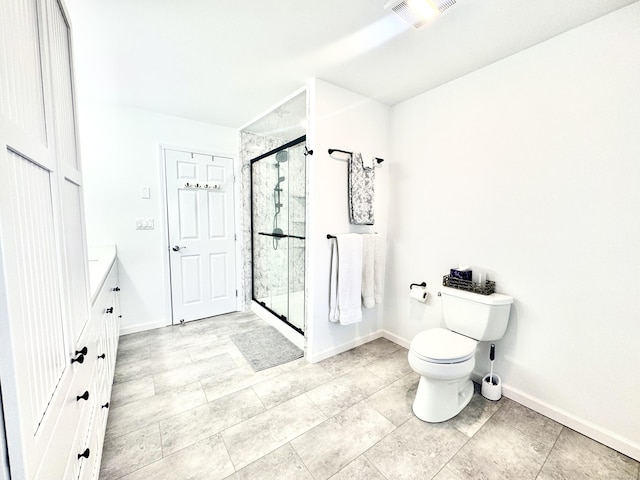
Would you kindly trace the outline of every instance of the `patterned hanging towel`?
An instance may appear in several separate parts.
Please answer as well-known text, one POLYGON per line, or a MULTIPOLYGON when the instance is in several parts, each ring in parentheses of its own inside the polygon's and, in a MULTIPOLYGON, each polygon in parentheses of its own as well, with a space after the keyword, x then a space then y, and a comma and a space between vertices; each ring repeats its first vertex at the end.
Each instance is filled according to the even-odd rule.
POLYGON ((373 166, 367 167, 363 166, 362 155, 358 152, 354 152, 350 157, 348 163, 348 186, 349 208, 350 223, 358 225, 374 225, 374 198, 375 170, 373 166))

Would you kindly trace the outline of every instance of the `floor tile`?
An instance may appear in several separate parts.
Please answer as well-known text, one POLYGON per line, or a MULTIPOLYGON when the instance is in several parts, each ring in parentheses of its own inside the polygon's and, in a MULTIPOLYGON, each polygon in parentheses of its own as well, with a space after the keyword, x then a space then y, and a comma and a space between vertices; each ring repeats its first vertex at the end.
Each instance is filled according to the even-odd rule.
POLYGON ((262 401, 266 408, 270 408, 285 401, 295 397, 331 380, 332 376, 320 366, 316 364, 308 364, 294 370, 285 372, 275 377, 253 385, 253 388, 262 401))
POLYGON ((325 415, 304 394, 274 407, 261 414, 223 431, 222 436, 228 449, 231 458, 236 469, 240 469, 297 437, 326 419, 325 415))
POLYGON ((260 413, 265 410, 259 399, 251 389, 246 389, 199 406, 178 415, 160 421, 160 429, 162 437, 162 448, 165 456, 215 434, 231 426, 235 425, 260 413))
POLYGON ((503 406, 495 413, 495 418, 504 422, 516 428, 529 436, 542 443, 551 444, 555 443, 562 429, 562 425, 520 404, 508 399, 502 399, 503 406))
POLYGON ((462 478, 457 475, 446 466, 439 471, 437 475, 434 476, 432 480, 463 480, 462 478))
POLYGON ((336 473, 394 429, 393 424, 364 402, 360 402, 317 426, 292 441, 292 445, 309 470, 315 478, 327 478, 336 473))
POLYGON ((353 349, 318 362, 318 364, 335 377, 342 376, 367 364, 368 360, 364 356, 360 356, 355 353, 353 349))
POLYGON ((113 384, 110 401, 110 408, 112 409, 147 398, 149 398, 155 395, 153 377, 150 375, 138 379, 116 384, 113 384))
POLYGON ((567 428, 563 427, 558 439, 537 479, 544 480, 587 479, 613 479, 618 480, 637 479, 639 474, 639 463, 603 445, 567 428))
POLYGON ((150 356, 157 356, 174 351, 185 350, 189 348, 201 346, 214 343, 219 341, 218 335, 213 331, 209 331, 196 335, 183 335, 181 334, 163 338, 154 341, 150 346, 150 356))
POLYGON ((408 374, 367 398, 365 402, 375 409, 395 425, 399 426, 414 416, 412 409, 413 402, 415 397, 420 376, 412 372, 408 374))
POLYGON ((385 338, 381 337, 359 346, 353 349, 354 354, 364 359, 368 362, 371 362, 389 355, 403 348, 399 345, 385 338))
POLYGON ((413 371, 408 362, 406 349, 401 348, 388 355, 365 365, 368 370, 377 376, 384 379, 389 383, 393 382, 413 371))
POLYGON ((107 480, 117 479, 146 465, 162 458, 162 450, 160 432, 159 428, 157 424, 153 424, 117 438, 105 441, 101 463, 100 480, 107 480))
POLYGON ((136 345, 129 348, 119 346, 117 351, 116 364, 119 369, 122 369, 125 365, 138 362, 150 358, 151 354, 151 350, 150 347, 145 345, 141 346, 136 345))
POLYGON ((225 353, 219 355, 183 365, 172 369, 157 373, 153 375, 155 390, 159 392, 174 388, 203 379, 222 372, 237 368, 237 366, 229 354, 225 353))
POLYGON ((243 468, 228 478, 235 480, 258 480, 262 479, 267 480, 313 480, 313 478, 305 466, 289 443, 288 443, 268 454, 243 468))
POLYGON ((165 354, 159 357, 150 357, 140 360, 124 363, 116 363, 114 378, 114 383, 120 383, 138 379, 151 374, 155 374, 192 363, 187 351, 178 351, 165 354))
POLYGON ((127 404, 118 408, 110 409, 106 432, 106 438, 114 438, 139 429, 148 425, 191 409, 206 402, 206 398, 199 383, 193 383, 180 388, 160 393, 150 398, 127 404))
POLYGON ((249 366, 238 367, 200 380, 200 382, 209 401, 222 397, 251 386, 270 378, 276 377, 286 370, 281 366, 275 367, 258 372, 254 372, 249 366))
POLYGON ((370 463, 364 455, 361 455, 354 460, 341 470, 330 478, 333 480, 386 480, 384 476, 370 463))
POLYGON ((223 479, 234 472, 233 466, 230 460, 220 435, 215 435, 199 442, 187 448, 165 457, 158 461, 150 464, 128 475, 124 476, 122 480, 175 480, 179 479, 198 480, 208 480, 223 479))
POLYGON ((465 479, 502 480, 520 480, 535 479, 553 445, 541 443, 530 437, 504 422, 491 418, 464 446, 453 459, 449 462, 448 467, 457 475, 465 479))
POLYGON ((228 339, 219 339, 217 341, 200 345, 186 347, 192 361, 194 362, 225 353, 230 355, 238 366, 242 366, 248 364, 233 342, 228 339))
POLYGON ((386 382, 370 372, 363 367, 344 375, 334 379, 307 392, 307 396, 329 417, 334 415, 357 403, 385 386, 386 382))
POLYGON ((499 410, 504 407, 508 399, 504 398, 498 401, 494 401, 488 400, 481 395, 479 386, 474 383, 475 391, 469 403, 459 414, 447 422, 469 437, 471 437, 499 410))
POLYGON ((387 436, 368 451, 365 455, 370 462, 388 479, 419 478, 432 478, 452 458, 468 440, 468 437, 447 423, 438 423, 430 424, 413 417, 387 436))

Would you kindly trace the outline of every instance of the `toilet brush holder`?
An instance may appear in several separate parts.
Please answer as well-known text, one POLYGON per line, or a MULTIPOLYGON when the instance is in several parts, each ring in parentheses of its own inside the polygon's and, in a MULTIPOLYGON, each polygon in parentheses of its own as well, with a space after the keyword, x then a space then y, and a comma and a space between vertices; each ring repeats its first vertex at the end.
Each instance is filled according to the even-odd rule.
POLYGON ((486 374, 482 380, 481 391, 482 396, 490 400, 494 401, 498 401, 501 397, 501 380, 499 376, 494 374, 486 374))

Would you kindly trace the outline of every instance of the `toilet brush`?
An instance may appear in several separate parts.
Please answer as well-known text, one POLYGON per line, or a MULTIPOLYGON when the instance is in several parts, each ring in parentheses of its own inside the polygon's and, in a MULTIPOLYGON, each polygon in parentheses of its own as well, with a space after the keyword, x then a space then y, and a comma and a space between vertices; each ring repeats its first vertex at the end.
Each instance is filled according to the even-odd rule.
POLYGON ((482 383, 481 390, 481 394, 487 399, 496 401, 501 398, 501 380, 499 376, 493 374, 493 367, 495 356, 495 344, 491 344, 490 349, 490 373, 483 378, 482 383))
POLYGON ((495 344, 492 343, 490 346, 490 373, 489 380, 491 384, 495 385, 498 382, 494 382, 493 373, 493 369, 495 357, 495 344))

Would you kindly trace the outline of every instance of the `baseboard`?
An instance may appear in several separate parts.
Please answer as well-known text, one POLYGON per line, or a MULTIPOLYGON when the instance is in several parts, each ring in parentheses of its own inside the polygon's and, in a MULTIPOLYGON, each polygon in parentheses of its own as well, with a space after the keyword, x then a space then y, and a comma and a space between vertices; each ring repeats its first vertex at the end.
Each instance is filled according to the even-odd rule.
POLYGON ((350 341, 323 351, 308 357, 307 360, 311 363, 315 363, 331 357, 374 340, 383 336, 383 330, 379 330, 377 331, 362 337, 355 338, 350 341))
POLYGON ((553 420, 617 451, 637 461, 640 461, 640 444, 632 441, 606 429, 549 404, 520 390, 510 386, 507 384, 503 384, 503 395, 553 420))
POLYGON ((386 330, 382 330, 382 334, 381 336, 403 347, 408 349, 410 346, 410 341, 407 340, 390 332, 386 330))
POLYGON ((131 334, 153 329, 160 328, 168 326, 165 320, 159 320, 161 321, 150 322, 142 324, 138 324, 130 326, 121 326, 119 333, 120 336, 131 334))

